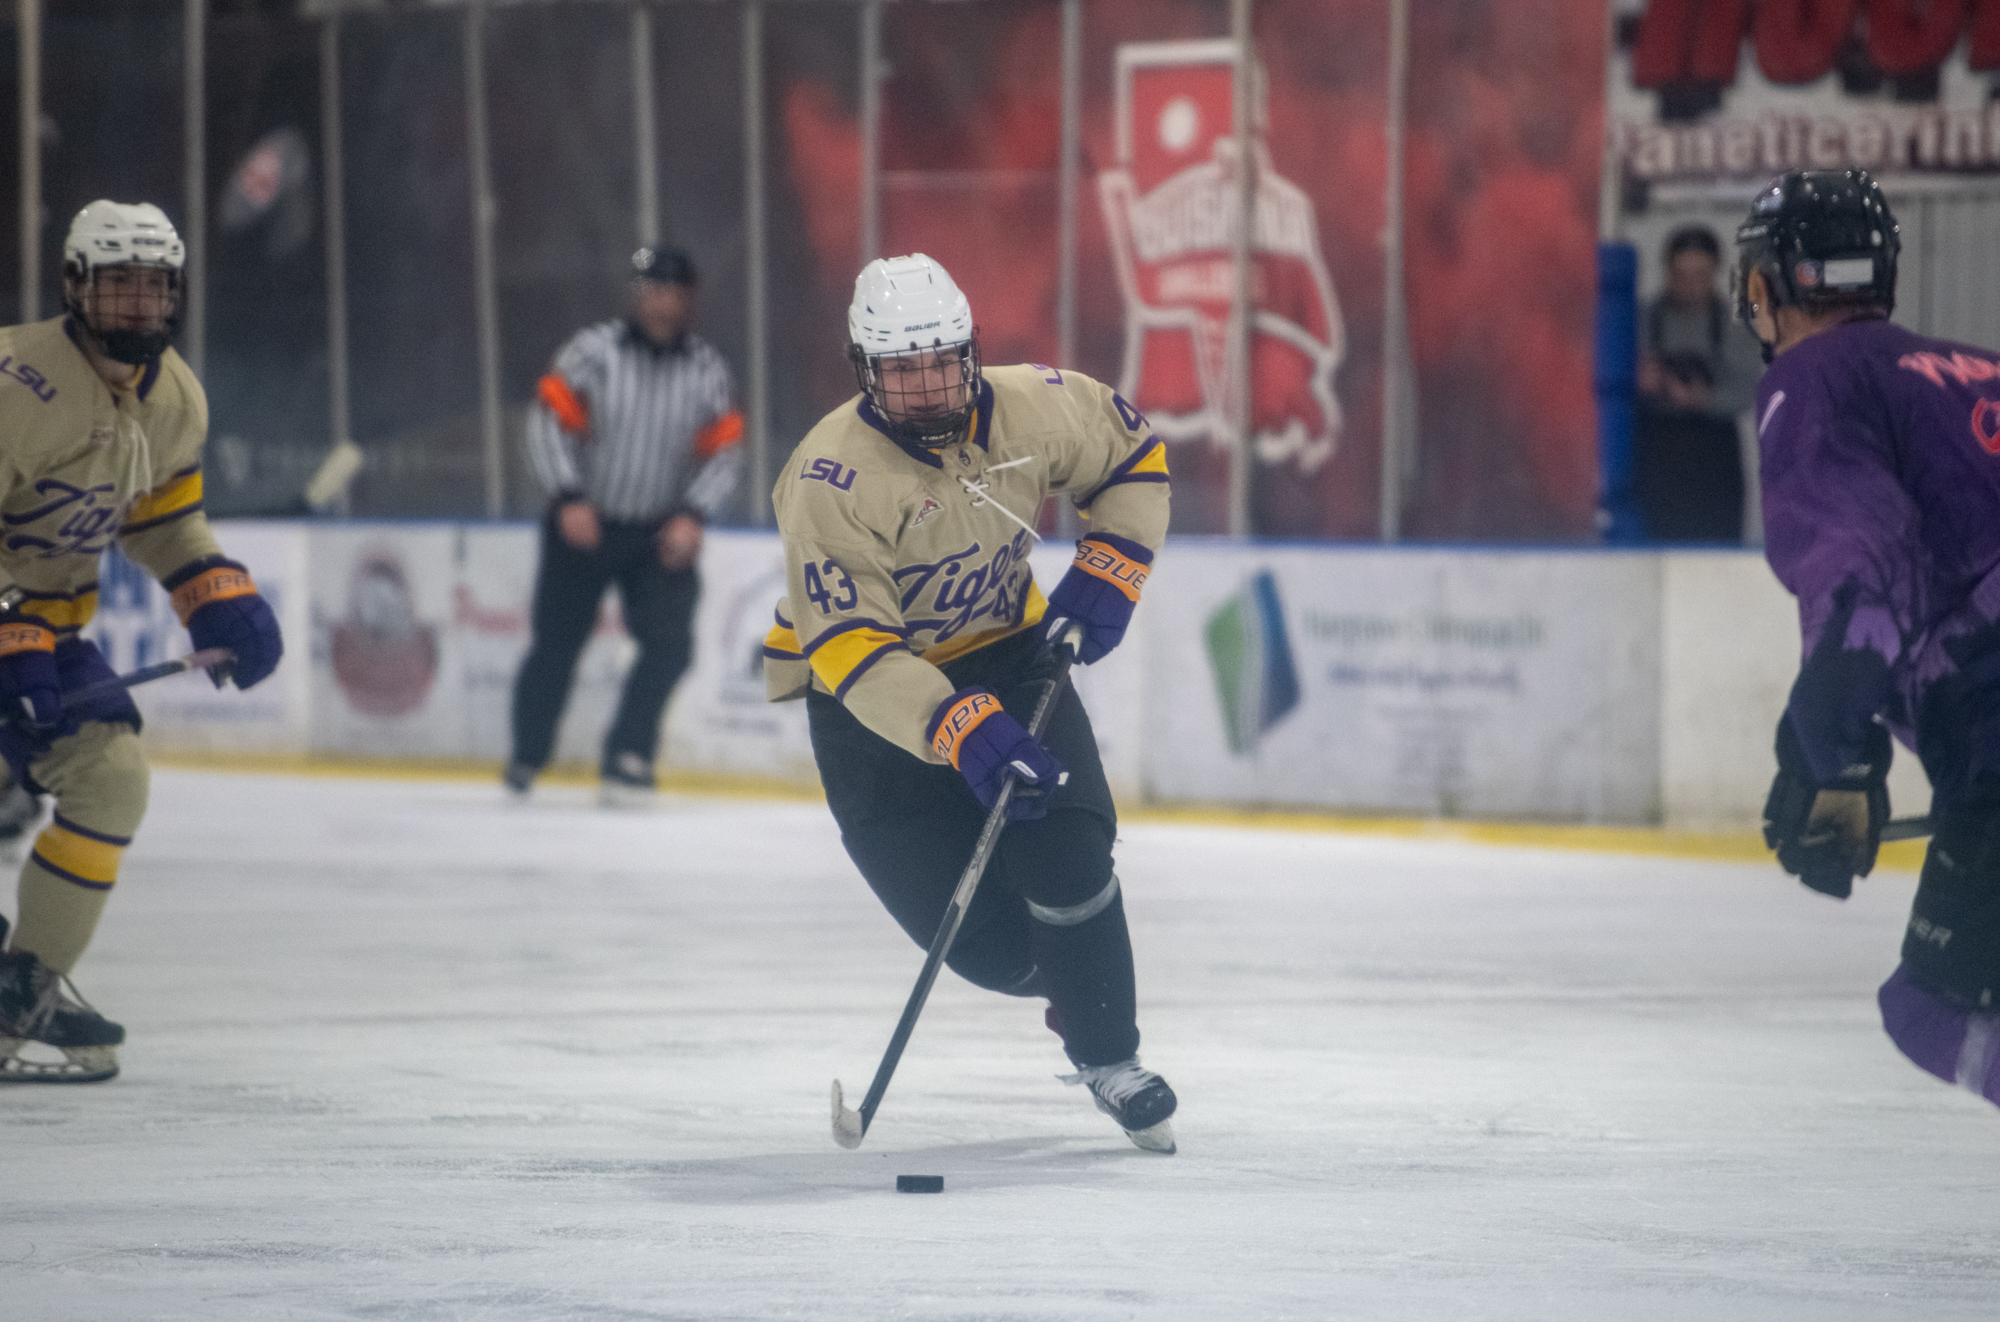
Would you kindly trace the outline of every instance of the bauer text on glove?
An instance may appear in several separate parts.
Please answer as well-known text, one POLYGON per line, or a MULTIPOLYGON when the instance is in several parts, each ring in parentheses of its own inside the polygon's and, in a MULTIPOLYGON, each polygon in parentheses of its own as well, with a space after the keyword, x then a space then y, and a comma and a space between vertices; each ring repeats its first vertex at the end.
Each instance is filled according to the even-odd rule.
POLYGON ((1086 666, 1102 658, 1121 643, 1150 570, 1154 554, 1140 543, 1109 533, 1094 533, 1080 540, 1074 561, 1049 598, 1045 636, 1053 644, 1073 621, 1083 627, 1083 636, 1077 660, 1086 666))
POLYGON ((40 617, 11 613, 0 617, 0 718, 25 720, 30 726, 52 727, 61 720, 60 682, 54 657, 55 633, 40 617))
POLYGON ((247 570, 240 563, 212 556, 188 566, 165 580, 175 609, 197 649, 226 648, 235 654, 232 674, 238 689, 249 689, 275 670, 284 652, 278 621, 267 602, 259 594, 247 570))

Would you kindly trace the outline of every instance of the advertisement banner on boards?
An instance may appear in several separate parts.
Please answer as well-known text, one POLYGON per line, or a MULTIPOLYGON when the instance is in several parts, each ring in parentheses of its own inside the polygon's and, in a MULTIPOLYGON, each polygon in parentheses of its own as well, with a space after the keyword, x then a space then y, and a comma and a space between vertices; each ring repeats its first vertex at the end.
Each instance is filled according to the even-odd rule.
MULTIPOLYGON (((303 752, 308 744, 310 682, 307 532, 287 522, 219 521, 214 530, 226 553, 244 564, 277 616, 287 644, 287 655, 273 675, 246 692, 230 685, 218 691, 202 676, 177 676, 134 689, 134 698, 145 720, 149 743, 180 748, 267 752, 303 752)), ((123 673, 194 650, 160 584, 114 547, 100 562, 99 609, 84 634, 96 642, 114 670, 123 673)))
MULTIPOLYGON (((535 529, 521 526, 370 524, 311 529, 312 746, 315 750, 362 754, 503 758, 509 752, 511 688, 527 647, 537 548, 535 529)), ((595 761, 631 652, 613 595, 606 597, 595 632, 579 661, 555 757, 595 761)))
POLYGON ((816 781, 804 702, 767 703, 761 653, 777 604, 787 591, 783 548, 776 534, 712 529, 705 539, 701 563, 702 593, 696 614, 694 659, 669 705, 661 764, 681 768, 816 781))
POLYGON ((1363 551, 1169 546, 1149 585, 1146 788, 1154 798, 1253 802, 1445 816, 1520 816, 1631 822, 1651 820, 1658 810, 1659 589, 1657 561, 1642 556, 1363 551))
POLYGON ((1816 3, 1800 0, 1624 0, 1614 5, 1618 38, 1612 59, 1609 116, 1613 152, 1627 179, 1643 186, 1755 184, 1789 169, 1865 169, 1891 179, 1900 191, 1948 185, 1955 177, 2000 175, 2000 103, 1992 99, 1992 77, 2000 67, 2000 7, 1990 3, 1816 3))

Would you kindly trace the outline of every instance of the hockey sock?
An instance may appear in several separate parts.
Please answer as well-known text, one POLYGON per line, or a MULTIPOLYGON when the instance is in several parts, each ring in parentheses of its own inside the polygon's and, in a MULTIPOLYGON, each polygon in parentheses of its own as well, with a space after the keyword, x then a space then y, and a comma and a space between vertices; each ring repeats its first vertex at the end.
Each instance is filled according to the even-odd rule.
POLYGON ((1899 966, 1877 993, 1885 1030, 1901 1051, 1919 1068, 2000 1105, 2000 1016, 1963 1009, 1919 986, 1910 976, 1906 966, 1899 966))
POLYGON ((19 881, 19 919, 11 947, 35 954, 45 966, 65 975, 71 971, 90 941, 116 878, 128 839, 91 832, 59 817, 39 835, 19 881))
POLYGON ((1133 962, 1122 899, 1112 878, 1109 901, 1079 922, 1050 922, 1044 915, 1068 916, 1067 912, 1031 906, 1033 947, 1069 1057, 1079 1065, 1112 1064, 1135 1056, 1138 1048, 1133 962))

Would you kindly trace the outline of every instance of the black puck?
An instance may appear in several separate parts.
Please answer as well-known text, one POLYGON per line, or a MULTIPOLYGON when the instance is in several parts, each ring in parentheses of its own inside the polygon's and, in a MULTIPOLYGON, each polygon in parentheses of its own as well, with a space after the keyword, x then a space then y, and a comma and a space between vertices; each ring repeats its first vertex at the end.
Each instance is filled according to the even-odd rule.
POLYGON ((896 1182, 897 1192, 912 1193, 942 1193, 944 1185, 943 1176, 931 1175, 898 1175, 896 1182))

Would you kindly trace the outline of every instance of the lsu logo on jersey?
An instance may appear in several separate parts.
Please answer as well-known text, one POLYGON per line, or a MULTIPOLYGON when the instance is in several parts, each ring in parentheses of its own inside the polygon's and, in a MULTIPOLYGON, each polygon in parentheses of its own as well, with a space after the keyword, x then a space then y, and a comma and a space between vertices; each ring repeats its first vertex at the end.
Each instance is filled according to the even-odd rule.
POLYGON ((17 360, 11 354, 0 358, 0 375, 5 375, 21 382, 39 399, 45 403, 52 401, 57 393, 56 388, 50 384, 40 371, 31 365, 17 360))
POLYGON ((822 481, 843 492, 850 491, 857 476, 857 471, 843 466, 833 459, 821 457, 813 460, 801 474, 801 481, 814 480, 822 481))

